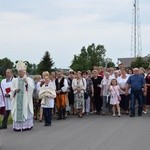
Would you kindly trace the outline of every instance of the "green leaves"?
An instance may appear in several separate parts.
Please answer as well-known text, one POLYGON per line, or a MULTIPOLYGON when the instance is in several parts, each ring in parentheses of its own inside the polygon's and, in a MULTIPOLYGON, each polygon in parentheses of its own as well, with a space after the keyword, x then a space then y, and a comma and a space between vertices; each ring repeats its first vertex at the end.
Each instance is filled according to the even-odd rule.
POLYGON ((50 56, 49 52, 47 51, 46 51, 41 61, 38 65, 38 68, 37 69, 39 74, 42 74, 43 71, 49 71, 50 72, 52 68, 52 67, 54 64, 54 63, 51 57, 50 56))
POLYGON ((150 66, 150 58, 148 58, 144 57, 146 58, 138 57, 135 59, 136 60, 132 62, 131 65, 132 68, 138 68, 143 67, 144 69, 148 69, 150 66))
POLYGON ((93 68, 93 66, 102 66, 100 65, 104 64, 104 59, 106 50, 105 50, 104 46, 99 44, 100 45, 95 46, 95 44, 92 44, 87 47, 89 48, 82 47, 81 52, 79 55, 74 55, 74 57, 72 61, 72 63, 70 67, 72 69, 76 71, 79 70, 83 71, 84 70, 92 70, 93 68))
POLYGON ((2 58, 4 59, 0 59, 0 75, 5 76, 5 73, 6 69, 12 69, 13 68, 13 64, 14 64, 11 60, 7 58, 2 58))

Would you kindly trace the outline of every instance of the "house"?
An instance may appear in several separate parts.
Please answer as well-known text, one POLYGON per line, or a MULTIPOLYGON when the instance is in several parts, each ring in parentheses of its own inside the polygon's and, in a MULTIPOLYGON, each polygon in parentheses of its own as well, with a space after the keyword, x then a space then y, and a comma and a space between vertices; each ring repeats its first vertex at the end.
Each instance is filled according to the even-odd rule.
MULTIPOLYGON (((118 58, 118 65, 121 64, 125 67, 130 67, 132 62, 137 58, 133 57, 130 57, 128 58, 118 58)), ((145 59, 149 59, 150 58, 150 54, 146 55, 148 56, 142 57, 145 59)))

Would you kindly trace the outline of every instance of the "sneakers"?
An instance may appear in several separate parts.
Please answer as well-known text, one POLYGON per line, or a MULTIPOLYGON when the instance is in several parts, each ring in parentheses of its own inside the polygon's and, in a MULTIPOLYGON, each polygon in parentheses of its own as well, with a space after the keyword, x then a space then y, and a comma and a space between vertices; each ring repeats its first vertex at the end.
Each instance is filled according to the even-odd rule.
POLYGON ((113 118, 114 117, 117 115, 113 114, 113 118))
POLYGON ((145 111, 143 111, 143 114, 147 114, 147 112, 145 111))
POLYGON ((118 117, 121 117, 121 114, 118 114, 118 117))
MULTIPOLYGON (((121 117, 121 114, 118 114, 118 117, 121 117)), ((113 118, 114 117, 117 115, 113 114, 113 118)))

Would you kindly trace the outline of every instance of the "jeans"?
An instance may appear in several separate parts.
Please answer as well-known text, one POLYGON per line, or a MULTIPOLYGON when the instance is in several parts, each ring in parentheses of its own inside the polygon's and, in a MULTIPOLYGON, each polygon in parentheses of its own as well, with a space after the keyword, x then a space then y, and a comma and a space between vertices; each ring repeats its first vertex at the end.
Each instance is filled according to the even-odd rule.
POLYGON ((131 99, 130 106, 131 114, 134 115, 135 115, 135 111, 136 99, 138 100, 138 115, 142 115, 143 103, 143 95, 142 91, 137 91, 139 92, 131 92, 131 99))
POLYGON ((90 105, 91 97, 89 95, 88 97, 85 101, 86 113, 89 113, 90 111, 90 105))

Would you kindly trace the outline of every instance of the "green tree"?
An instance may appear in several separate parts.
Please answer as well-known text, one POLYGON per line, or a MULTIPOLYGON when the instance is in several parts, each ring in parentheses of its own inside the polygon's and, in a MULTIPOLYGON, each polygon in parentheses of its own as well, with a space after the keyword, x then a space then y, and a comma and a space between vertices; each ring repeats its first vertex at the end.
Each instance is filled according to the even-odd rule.
POLYGON ((142 67, 146 69, 149 68, 150 60, 145 58, 139 57, 137 57, 131 64, 132 69, 133 68, 137 68, 142 67))
POLYGON ((32 73, 34 76, 37 72, 37 65, 36 64, 32 64, 32 73))
POLYGON ((70 66, 70 68, 76 71, 79 70, 83 71, 84 70, 92 70, 93 68, 93 66, 99 66, 103 64, 104 64, 104 59, 106 50, 105 50, 104 46, 99 44, 100 45, 95 46, 95 44, 92 44, 87 47, 89 48, 82 47, 81 52, 79 55, 74 55, 74 57, 70 66))
POLYGON ((47 51, 46 51, 41 61, 38 65, 37 67, 37 71, 40 75, 43 71, 49 71, 50 72, 54 64, 53 60, 52 59, 50 56, 49 52, 47 51))
POLYGON ((115 64, 112 62, 108 62, 107 67, 107 68, 114 67, 115 67, 115 64))
POLYGON ((0 75, 5 76, 5 73, 6 69, 13 69, 13 67, 14 63, 9 59, 6 57, 2 59, 0 59, 0 75))

